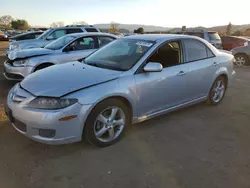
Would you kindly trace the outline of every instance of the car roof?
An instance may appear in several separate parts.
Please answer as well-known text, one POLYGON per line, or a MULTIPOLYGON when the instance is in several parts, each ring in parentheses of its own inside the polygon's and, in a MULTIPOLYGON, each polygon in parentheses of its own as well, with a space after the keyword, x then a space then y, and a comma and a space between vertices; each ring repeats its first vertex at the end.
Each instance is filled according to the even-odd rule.
POLYGON ((198 37, 186 35, 174 34, 142 34, 140 35, 135 35, 123 37, 126 38, 130 39, 145 40, 154 41, 169 40, 189 38, 201 39, 198 37))
POLYGON ((56 30, 61 29, 86 29, 87 28, 92 29, 90 28, 94 29, 98 29, 99 28, 92 26, 88 25, 85 25, 81 26, 70 26, 56 27, 52 27, 47 29, 52 29, 56 30))
POLYGON ((79 38, 79 37, 90 36, 94 36, 92 35, 97 36, 108 36, 112 37, 117 38, 117 36, 112 34, 107 33, 95 32, 84 32, 80 33, 74 33, 66 35, 67 36, 73 36, 79 38))

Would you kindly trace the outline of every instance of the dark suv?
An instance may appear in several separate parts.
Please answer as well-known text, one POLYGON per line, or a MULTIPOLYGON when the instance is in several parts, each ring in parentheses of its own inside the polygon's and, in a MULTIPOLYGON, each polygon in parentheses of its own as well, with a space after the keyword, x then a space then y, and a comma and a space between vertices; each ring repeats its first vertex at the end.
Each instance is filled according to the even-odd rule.
POLYGON ((202 38, 206 40, 216 47, 216 48, 221 49, 222 49, 222 42, 220 37, 218 33, 214 31, 197 30, 185 30, 187 31, 182 31, 172 32, 175 34, 182 34, 196 36, 202 38))

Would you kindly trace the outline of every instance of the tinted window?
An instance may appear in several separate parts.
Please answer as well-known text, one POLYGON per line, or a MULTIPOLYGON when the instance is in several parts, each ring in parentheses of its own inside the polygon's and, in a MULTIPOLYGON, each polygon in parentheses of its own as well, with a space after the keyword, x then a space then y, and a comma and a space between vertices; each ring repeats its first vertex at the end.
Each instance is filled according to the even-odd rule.
POLYGON ((98 39, 99 47, 101 47, 113 41, 114 39, 115 41, 115 38, 103 36, 99 36, 98 39))
POLYGON ((199 41, 195 40, 184 40, 185 53, 186 57, 186 62, 189 62, 204 59, 209 57, 208 54, 207 55, 209 49, 207 49, 207 48, 204 44, 199 41))
POLYGON ((70 28, 72 29, 67 29, 67 34, 75 33, 79 33, 84 32, 79 28, 72 28, 74 29, 70 28))
POLYGON ((41 34, 42 33, 37 33, 36 35, 35 33, 35 38, 38 38, 41 34))
POLYGON ((191 32, 187 33, 188 35, 195 36, 202 38, 204 38, 204 33, 200 33, 191 32))
POLYGON ((88 32, 98 32, 97 29, 93 28, 86 28, 84 29, 88 32))
POLYGON ((75 41, 74 43, 70 44, 70 45, 72 49, 72 51, 79 50, 95 49, 96 48, 95 43, 95 41, 93 37, 83 37, 85 38, 81 38, 75 41))
POLYGON ((221 40, 219 34, 216 32, 208 32, 209 39, 212 40, 221 40))
POLYGON ((18 37, 16 38, 20 40, 30 39, 34 39, 35 38, 34 34, 28 34, 18 37))

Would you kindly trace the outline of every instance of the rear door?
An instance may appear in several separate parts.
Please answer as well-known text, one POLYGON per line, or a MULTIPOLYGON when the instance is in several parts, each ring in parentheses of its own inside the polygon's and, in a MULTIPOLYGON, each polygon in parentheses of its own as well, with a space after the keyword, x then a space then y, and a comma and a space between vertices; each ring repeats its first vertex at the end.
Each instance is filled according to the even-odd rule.
POLYGON ((184 62, 186 65, 187 70, 188 70, 186 74, 186 82, 185 84, 188 89, 185 92, 186 98, 189 102, 190 101, 206 96, 212 83, 212 79, 214 74, 217 69, 218 63, 220 62, 216 62, 216 58, 215 56, 209 48, 202 42, 198 40, 194 39, 186 39, 184 40, 183 41, 184 53, 185 55, 184 62))

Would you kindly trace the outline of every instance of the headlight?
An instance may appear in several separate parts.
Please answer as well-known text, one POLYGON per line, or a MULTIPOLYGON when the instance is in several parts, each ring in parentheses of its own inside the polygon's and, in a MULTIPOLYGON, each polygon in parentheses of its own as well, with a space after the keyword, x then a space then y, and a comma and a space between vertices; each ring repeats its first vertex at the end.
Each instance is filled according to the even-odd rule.
POLYGON ((245 43, 244 41, 244 46, 248 46, 248 41, 246 41, 245 43))
POLYGON ((27 60, 23 60, 15 61, 13 64, 13 66, 18 67, 23 67, 28 65, 28 58, 27 60))
POLYGON ((10 45, 9 49, 12 50, 18 49, 19 47, 19 45, 17 44, 13 44, 15 45, 10 45))
POLYGON ((28 105, 28 106, 32 108, 43 109, 48 109, 52 110, 64 108, 74 104, 79 101, 76 99, 67 99, 53 98, 43 97, 39 97, 31 101, 28 105))

